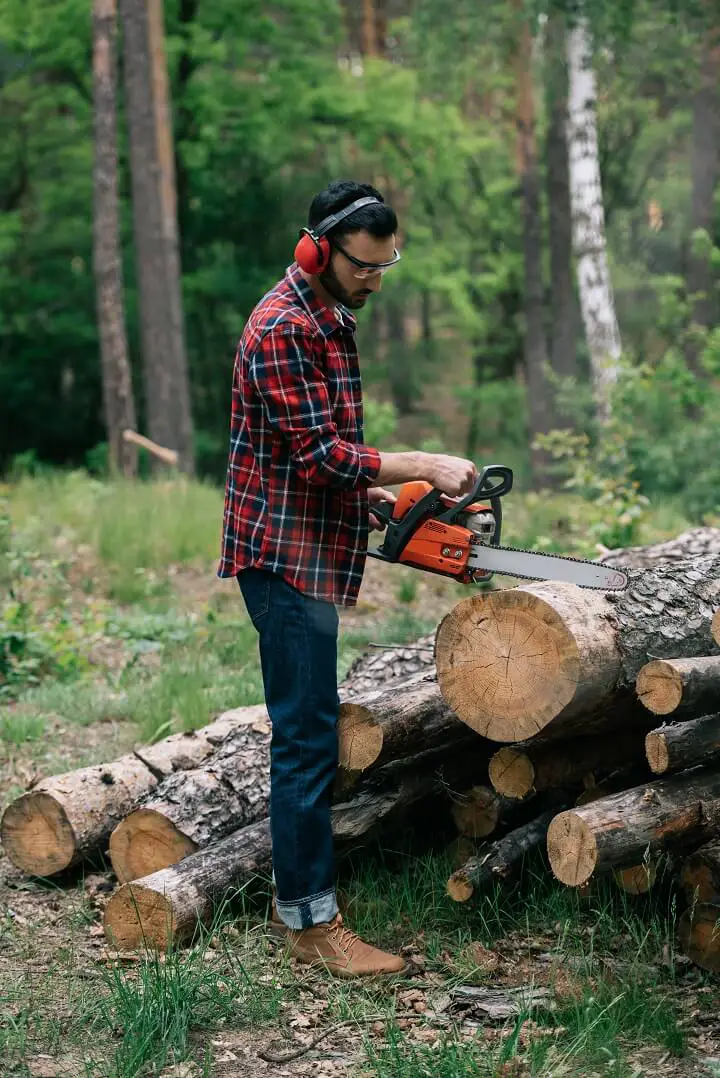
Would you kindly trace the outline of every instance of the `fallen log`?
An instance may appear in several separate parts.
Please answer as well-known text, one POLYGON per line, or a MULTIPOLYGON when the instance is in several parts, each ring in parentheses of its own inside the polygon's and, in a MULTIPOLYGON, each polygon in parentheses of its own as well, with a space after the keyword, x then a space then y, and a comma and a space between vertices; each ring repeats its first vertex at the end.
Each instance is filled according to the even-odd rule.
POLYGON ((637 719, 642 711, 633 691, 636 677, 647 656, 678 658, 711 653, 710 622, 720 596, 720 554, 651 570, 630 570, 626 592, 602 593, 567 584, 543 583, 472 596, 462 601, 441 621, 436 638, 436 662, 439 686, 445 702, 474 730, 492 740, 509 743, 530 739, 542 732, 545 738, 595 733, 637 719))
POLYGON ((558 880, 571 886, 583 884, 599 871, 641 863, 650 854, 683 842, 701 842, 709 840, 720 830, 720 769, 709 771, 697 770, 611 795, 561 813, 554 818, 548 830, 547 846, 551 869, 558 880))
POLYGON ((658 860, 653 858, 643 863, 615 870, 613 875, 617 885, 622 891, 635 896, 647 893, 655 884, 657 878, 658 860))
POLYGON ((505 746, 495 752, 489 762, 489 777, 494 789, 504 797, 521 799, 532 793, 554 788, 565 788, 580 784, 588 775, 597 780, 599 774, 623 768, 643 758, 643 735, 641 730, 628 730, 609 738, 606 734, 572 739, 566 742, 535 745, 505 746))
POLYGON ((645 749, 648 763, 653 773, 660 774, 676 772, 698 765, 712 763, 720 754, 720 714, 712 714, 685 722, 665 725, 647 734, 645 740, 645 749))
POLYGON ((467 902, 476 890, 493 882, 507 881, 519 872, 524 858, 533 851, 541 847, 545 841, 549 825, 556 811, 550 810, 509 833, 502 838, 481 850, 450 876, 447 886, 447 893, 456 902, 467 902))
POLYGON ((678 936, 681 950, 699 967, 714 973, 720 972, 720 906, 709 903, 700 903, 683 912, 678 922, 678 936))
POLYGON ((369 645, 369 650, 354 661, 349 668, 339 690, 341 701, 351 700, 366 693, 375 691, 380 687, 386 687, 403 682, 419 674, 434 673, 434 632, 407 645, 369 645))
POLYGON ((720 700, 720 655, 685 659, 655 660, 643 665, 636 680, 636 692, 643 705, 654 714, 663 715, 673 713, 698 715, 718 704, 720 700))
POLYGON ((262 722, 266 709, 256 706, 227 712, 202 730, 186 734, 175 734, 152 746, 145 746, 110 763, 88 767, 43 779, 6 808, 0 824, 0 836, 5 852, 14 865, 30 875, 50 876, 67 869, 105 846, 113 830, 162 779, 174 771, 194 767, 209 757, 231 729, 242 723, 262 722))
POLYGON ((514 805, 498 795, 494 789, 484 785, 476 785, 466 790, 457 792, 452 797, 452 816, 459 834, 467 838, 476 839, 486 837, 496 830, 505 810, 514 805))
POLYGON ((686 857, 682 865, 679 878, 682 889, 688 904, 703 903, 720 904, 720 841, 712 841, 699 848, 686 857))
POLYGON ((647 546, 639 546, 609 550, 596 559, 599 563, 619 568, 631 568, 636 569, 655 568, 710 555, 720 554, 720 529, 704 526, 688 530, 669 540, 647 546))

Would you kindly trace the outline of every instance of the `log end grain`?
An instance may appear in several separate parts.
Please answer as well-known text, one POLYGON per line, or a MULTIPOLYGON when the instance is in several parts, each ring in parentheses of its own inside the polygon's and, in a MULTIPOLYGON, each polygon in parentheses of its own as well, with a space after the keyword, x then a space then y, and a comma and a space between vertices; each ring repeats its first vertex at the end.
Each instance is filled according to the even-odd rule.
POLYGON ((535 771, 532 761, 528 755, 510 747, 503 747, 492 756, 489 763, 489 778, 495 790, 502 796, 517 799, 522 799, 533 790, 535 778, 535 771))
POLYGON ((104 930, 109 943, 119 951, 135 950, 139 948, 150 948, 158 950, 167 950, 170 944, 176 942, 177 926, 172 902, 163 894, 138 882, 133 882, 121 886, 110 899, 104 912, 104 930))
POLYGON ((620 889, 631 895, 639 895, 647 893, 654 885, 657 875, 657 863, 654 859, 648 862, 615 870, 614 877, 617 884, 620 889))
POLYGON ((661 731, 656 730, 648 733, 645 739, 645 748, 647 760, 650 768, 655 774, 663 774, 668 770, 669 764, 669 753, 665 736, 661 731))
POLYGON ((449 879, 447 885, 447 894, 453 901, 461 903, 467 902, 472 896, 474 892, 474 888, 467 876, 461 869, 452 874, 449 879))
POLYGON ((436 636, 436 660, 438 680, 443 698, 461 720, 481 734, 495 741, 515 742, 534 736, 559 714, 574 697, 580 675, 579 654, 573 631, 549 602, 527 590, 513 589, 482 596, 473 596, 459 603, 441 622, 436 636))
POLYGON ((49 876, 64 870, 72 865, 77 855, 76 837, 63 807, 52 795, 38 790, 24 794, 10 804, 3 815, 0 833, 2 844, 8 857, 15 866, 30 875, 49 876))
POLYGON ((717 609, 713 616, 711 626, 711 633, 716 644, 720 647, 720 608, 717 609))
POLYGON ((547 835, 547 851, 553 874, 562 882, 570 886, 578 886, 585 883, 591 878, 597 863, 597 846, 595 835, 582 818, 571 809, 559 814, 550 823, 547 835))
POLYGON ((179 830, 165 817, 159 813, 148 809, 139 809, 129 815, 111 834, 109 846, 110 859, 115 873, 121 884, 136 880, 177 863, 197 850, 196 844, 179 830))
POLYGON ((370 711, 363 706, 347 702, 341 705, 338 720, 339 767, 345 770, 362 772, 371 766, 377 759, 382 751, 384 736, 382 727, 376 723, 370 711))
POLYGON ((682 889, 689 905, 697 903, 709 903, 720 904, 720 842, 712 841, 690 854, 683 862, 679 878, 682 889))
POLYGON ((494 791, 485 786, 475 786, 460 794, 455 794, 453 798, 452 815, 457 828, 460 834, 472 839, 482 838, 491 834, 497 827, 500 817, 501 803, 494 791))
POLYGON ((661 660, 655 660, 643 665, 636 679, 636 692, 639 699, 647 709, 655 714, 668 714, 676 710, 682 702, 683 690, 681 673, 668 662, 661 660))
POLYGON ((720 906, 709 903, 703 903, 694 906, 683 913, 678 922, 678 935, 681 949, 698 967, 715 973, 720 972, 720 906))

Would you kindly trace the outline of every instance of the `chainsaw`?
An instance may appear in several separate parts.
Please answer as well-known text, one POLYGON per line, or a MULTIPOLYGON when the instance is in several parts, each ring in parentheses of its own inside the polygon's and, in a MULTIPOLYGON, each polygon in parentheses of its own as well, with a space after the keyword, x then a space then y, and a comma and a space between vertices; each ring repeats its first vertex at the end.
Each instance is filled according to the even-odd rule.
POLYGON ((485 583, 496 573, 520 578, 569 582, 585 588, 605 590, 623 590, 627 584, 627 575, 622 571, 587 560, 500 546, 502 519, 501 498, 513 488, 513 472, 509 467, 497 465, 483 467, 473 490, 462 499, 452 499, 423 480, 403 484, 394 505, 386 501, 373 505, 371 511, 385 527, 384 541, 377 549, 368 551, 369 556, 387 562, 400 563, 455 579, 461 583, 485 583))

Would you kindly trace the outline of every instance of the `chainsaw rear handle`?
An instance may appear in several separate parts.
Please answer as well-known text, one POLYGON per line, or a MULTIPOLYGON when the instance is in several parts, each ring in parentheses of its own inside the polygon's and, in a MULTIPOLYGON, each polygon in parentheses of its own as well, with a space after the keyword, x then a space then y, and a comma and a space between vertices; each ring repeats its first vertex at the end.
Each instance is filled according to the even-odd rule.
POLYGON ((498 465, 490 465, 483 468, 472 491, 461 499, 447 507, 443 500, 445 496, 441 490, 433 488, 409 509, 400 520, 393 519, 393 503, 381 502, 373 505, 371 511, 386 527, 384 542, 371 555, 382 560, 397 562, 405 547, 419 526, 431 517, 448 524, 454 524, 459 514, 481 497, 489 499, 496 524, 495 531, 491 545, 499 545, 502 518, 501 497, 513 488, 513 472, 509 467, 498 465))

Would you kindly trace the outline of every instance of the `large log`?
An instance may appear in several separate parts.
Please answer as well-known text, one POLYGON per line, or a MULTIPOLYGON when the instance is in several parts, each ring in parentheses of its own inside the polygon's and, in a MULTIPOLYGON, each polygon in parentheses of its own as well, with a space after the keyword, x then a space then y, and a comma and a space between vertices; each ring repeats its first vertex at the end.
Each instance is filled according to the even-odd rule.
POLYGON ((174 771, 194 767, 210 756, 229 731, 240 723, 261 722, 266 713, 263 707, 239 708, 225 713, 207 727, 193 733, 173 735, 154 745, 140 748, 110 763, 88 767, 44 779, 7 806, 0 825, 0 836, 7 856, 18 868, 32 875, 49 876, 65 870, 105 846, 113 829, 146 796, 155 789, 159 781, 174 771))
POLYGON ((552 822, 548 830, 547 845, 551 868, 561 882, 573 886, 585 883, 598 871, 642 863, 649 854, 684 843, 708 841, 720 830, 720 769, 709 771, 694 771, 627 790, 560 813, 552 822))
POLYGON ((699 765, 713 762, 720 754, 720 714, 712 714, 682 723, 666 725, 648 733, 645 740, 645 749, 648 763, 653 773, 660 774, 676 772, 699 765))
POLYGON ((683 862, 679 877, 681 886, 689 906, 697 903, 705 903, 720 904, 720 841, 716 840, 706 844, 691 853, 683 862))
POLYGON ((493 882, 506 881, 518 873, 525 858, 533 851, 541 847, 546 838, 548 827, 554 815, 553 811, 548 811, 509 833, 494 843, 484 848, 451 875, 447 885, 447 892, 454 901, 466 903, 477 889, 493 882))
POLYGON ((700 903, 683 912, 678 922, 678 934, 681 950, 699 967, 714 973, 720 972, 720 905, 709 903, 700 903))
POLYGON ((441 622, 436 639, 436 665, 442 697, 461 719, 483 736, 505 743, 531 739, 542 731, 545 738, 594 733, 639 717, 642 711, 633 691, 636 677, 648 656, 677 658, 714 653, 715 646, 710 635, 711 619, 720 597, 720 554, 651 570, 630 570, 627 590, 619 593, 602 593, 567 584, 543 583, 472 596, 459 603, 441 622))
POLYGON ((653 660, 642 667, 636 679, 636 692, 643 705, 654 714, 663 715, 672 713, 697 715, 711 709, 720 702, 720 655, 683 659, 653 660))
POLYGON ((532 793, 554 788, 565 788, 580 784, 590 774, 595 782, 601 775, 643 759, 643 732, 630 729, 610 737, 602 735, 571 739, 566 742, 534 745, 505 746, 495 752, 489 762, 489 778, 495 790, 504 797, 521 799, 532 793))
POLYGON ((655 568, 710 555, 720 554, 720 529, 711 527, 698 527, 687 531, 672 539, 648 546, 613 549, 606 552, 596 560, 600 563, 619 568, 655 568))
POLYGON ((341 701, 351 700, 366 693, 375 691, 380 687, 387 687, 404 682, 418 674, 434 673, 434 633, 418 639, 411 644, 390 646, 384 645, 370 646, 369 650, 353 662, 339 688, 341 701))

